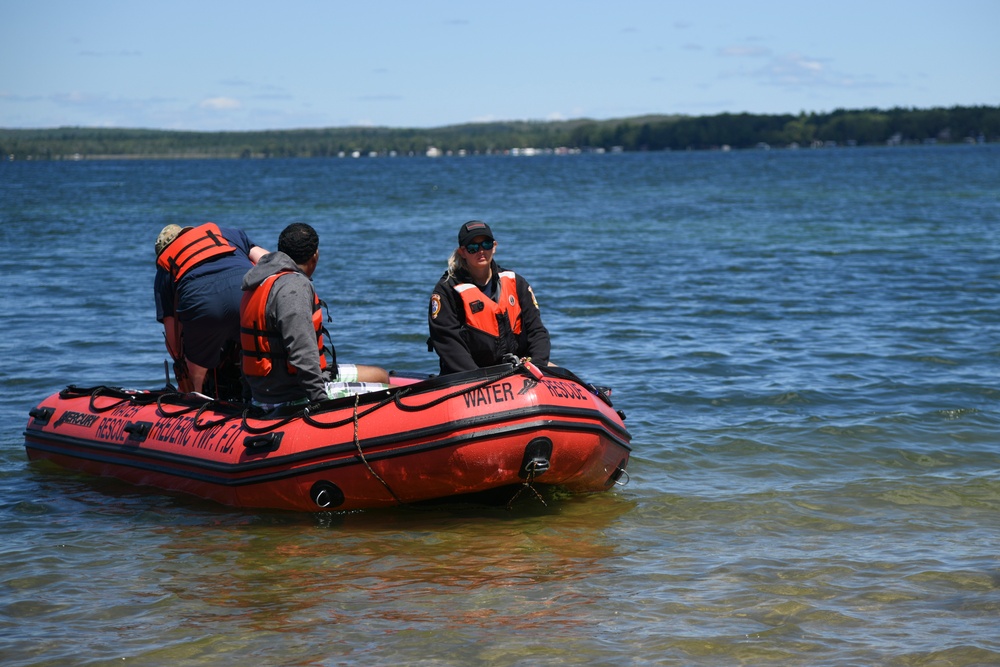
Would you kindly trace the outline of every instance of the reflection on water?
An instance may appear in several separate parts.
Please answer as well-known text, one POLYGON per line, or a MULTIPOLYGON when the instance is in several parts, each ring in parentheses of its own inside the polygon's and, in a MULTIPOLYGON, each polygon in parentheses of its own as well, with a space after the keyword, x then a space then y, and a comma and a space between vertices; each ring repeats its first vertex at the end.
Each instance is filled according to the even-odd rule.
POLYGON ((26 589, 43 604, 10 600, 6 612, 31 621, 37 632, 31 641, 69 660, 75 652, 58 647, 59 625, 69 620, 82 631, 124 633, 136 638, 108 654, 151 660, 207 660, 220 651, 239 651, 305 661, 318 659, 312 642, 329 645, 331 635, 342 636, 356 656, 381 654, 363 647, 385 636, 433 637, 437 646, 453 645, 457 659, 478 660, 469 642, 491 632, 586 636, 596 631, 603 618, 604 589, 620 547, 609 532, 635 505, 623 499, 567 498, 555 510, 539 506, 518 514, 499 508, 468 506, 309 516, 285 514, 244 515, 177 498, 130 494, 110 480, 109 488, 73 489, 54 506, 24 505, 15 513, 38 521, 70 511, 87 519, 88 530, 69 533, 51 525, 34 547, 53 550, 53 558, 7 561, 15 567, 31 563, 46 575, 6 581, 8 587, 26 589), (90 599, 93 607, 85 615, 61 600, 90 599), (111 531, 124 518, 135 526, 132 534, 124 537, 111 531), (96 567, 103 573, 98 581, 85 574, 96 567), (137 553, 132 542, 144 545, 137 553))
POLYGON ((1000 162, 996 146, 910 149, 643 154, 515 159, 1 163, 0 266, 6 285, 0 301, 0 424, 0 653, 4 667, 71 664, 508 665, 573 664, 970 666, 1000 663, 1000 562, 1000 465, 996 330, 1000 321, 1000 162), (289 221, 306 221, 320 230, 324 261, 315 278, 334 315, 333 338, 341 358, 428 373, 436 362, 425 346, 427 297, 443 268, 458 223, 485 218, 501 236, 497 260, 529 278, 553 336, 555 359, 591 382, 609 385, 633 435, 629 485, 589 497, 546 496, 547 507, 525 493, 513 507, 454 504, 346 514, 250 513, 25 462, 22 432, 31 406, 68 383, 153 387, 163 383, 163 334, 153 320, 151 242, 164 223, 213 221, 243 227, 264 245, 289 221))

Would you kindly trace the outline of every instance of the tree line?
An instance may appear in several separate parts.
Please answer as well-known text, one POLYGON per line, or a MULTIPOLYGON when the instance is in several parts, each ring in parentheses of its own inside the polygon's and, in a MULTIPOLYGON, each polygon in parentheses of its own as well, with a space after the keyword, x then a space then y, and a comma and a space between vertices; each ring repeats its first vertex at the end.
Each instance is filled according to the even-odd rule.
POLYGON ((948 108, 836 110, 832 112, 773 115, 723 113, 710 116, 655 115, 611 120, 521 121, 462 124, 428 129, 367 127, 225 132, 208 132, 72 127, 48 129, 0 129, 0 154, 3 160, 46 159, 52 160, 106 158, 236 158, 368 156, 446 154, 496 154, 521 149, 572 151, 634 151, 738 149, 766 146, 776 148, 845 145, 885 145, 923 143, 979 143, 1000 141, 1000 107, 977 106, 948 108))

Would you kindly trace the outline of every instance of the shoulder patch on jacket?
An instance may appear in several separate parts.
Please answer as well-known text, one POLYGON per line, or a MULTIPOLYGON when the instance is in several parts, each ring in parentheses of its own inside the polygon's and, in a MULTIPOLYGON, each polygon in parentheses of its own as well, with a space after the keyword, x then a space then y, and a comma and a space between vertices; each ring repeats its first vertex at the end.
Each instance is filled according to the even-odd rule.
POLYGON ((436 319, 441 309, 441 299, 440 294, 434 293, 431 298, 430 304, 430 308, 429 312, 432 319, 436 319))
POLYGON ((528 285, 528 290, 531 297, 533 303, 536 308, 540 310, 539 306, 533 291, 531 287, 529 286, 528 285))

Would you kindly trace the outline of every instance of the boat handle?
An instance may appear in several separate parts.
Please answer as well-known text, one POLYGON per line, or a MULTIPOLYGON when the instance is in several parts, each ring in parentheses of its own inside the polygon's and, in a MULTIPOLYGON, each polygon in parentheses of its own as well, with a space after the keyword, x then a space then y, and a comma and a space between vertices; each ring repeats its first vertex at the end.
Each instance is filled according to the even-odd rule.
POLYGON ((123 430, 130 434, 130 438, 140 441, 145 440, 151 430, 153 425, 151 422, 141 421, 127 423, 123 430))
POLYGON ((280 431, 278 432, 271 432, 266 434, 253 436, 248 436, 244 439, 243 444, 246 449, 254 451, 273 451, 278 449, 284 433, 280 431))
POLYGON ((40 425, 46 425, 49 421, 54 413, 54 409, 46 407, 42 408, 37 407, 29 410, 29 416, 33 418, 35 424, 40 425))

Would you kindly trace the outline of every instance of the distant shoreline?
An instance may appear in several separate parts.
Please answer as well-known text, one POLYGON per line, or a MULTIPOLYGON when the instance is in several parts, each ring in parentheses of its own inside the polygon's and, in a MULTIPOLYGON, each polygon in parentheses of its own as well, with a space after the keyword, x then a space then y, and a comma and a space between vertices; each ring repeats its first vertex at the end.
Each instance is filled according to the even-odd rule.
MULTIPOLYGON (((500 151, 489 153, 447 153, 440 156, 371 154, 355 156, 351 155, 326 156, 322 158, 254 155, 248 156, 216 154, 90 154, 56 155, 41 157, 30 156, 18 158, 7 155, 0 156, 0 162, 24 161, 29 162, 97 162, 130 161, 181 161, 185 160, 200 161, 216 160, 223 161, 257 160, 344 159, 402 159, 421 158, 426 159, 478 157, 517 157, 522 156, 602 154, 648 152, 654 151, 585 151, 558 152, 554 150, 536 150, 530 153, 524 152, 500 151)), ((913 148, 930 145, 940 146, 985 145, 998 142, 985 142, 957 142, 945 143, 937 142, 915 143, 881 146, 848 146, 828 145, 804 147, 796 146, 773 147, 767 146, 734 149, 727 146, 718 148, 677 150, 667 149, 658 152, 717 152, 771 150, 786 152, 862 148, 872 149, 913 148)))
POLYGON ((679 116, 651 115, 611 120, 529 121, 478 123, 426 129, 407 128, 361 127, 227 132, 202 132, 116 128, 0 129, 0 160, 178 159, 242 159, 333 157, 383 157, 557 153, 561 154, 677 150, 725 150, 757 148, 816 148, 842 146, 989 143, 1000 142, 1000 107, 979 106, 923 109, 865 109, 791 115, 720 114, 712 116, 679 116))

